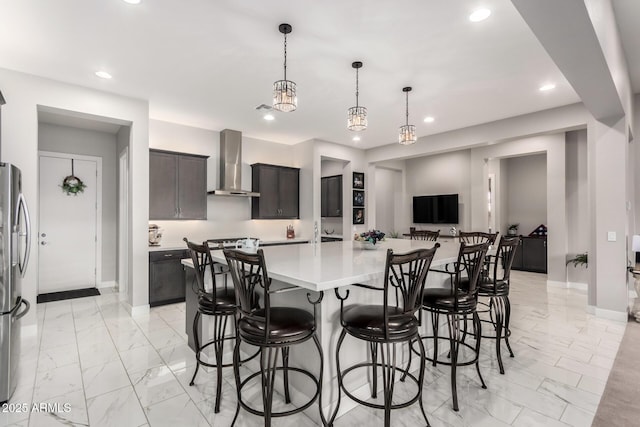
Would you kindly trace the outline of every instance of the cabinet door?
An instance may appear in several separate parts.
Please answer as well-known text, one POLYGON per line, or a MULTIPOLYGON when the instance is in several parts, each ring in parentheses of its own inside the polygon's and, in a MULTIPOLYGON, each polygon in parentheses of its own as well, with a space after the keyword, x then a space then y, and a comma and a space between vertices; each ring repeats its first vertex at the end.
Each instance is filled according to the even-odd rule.
POLYGON ((252 165, 252 190, 260 192, 260 198, 252 198, 252 219, 272 219, 279 218, 279 192, 278 183, 279 167, 261 164, 259 165, 252 165))
POLYGON ((178 212, 178 205, 176 184, 177 174, 177 161, 176 156, 169 154, 150 151, 149 156, 149 218, 153 220, 176 219, 178 212))
POLYGON ((207 201, 206 178, 206 158, 186 156, 178 156, 178 210, 180 219, 207 219, 206 205, 207 201))
POLYGON ((185 285, 183 268, 181 264, 181 260, 184 256, 184 251, 164 251, 160 252, 154 252, 150 255, 149 272, 149 305, 154 306, 182 301, 185 299, 185 285), (161 257, 161 260, 156 260, 161 257))
POLYGON ((279 171, 278 187, 279 197, 279 217, 293 219, 299 218, 299 170, 291 168, 280 168, 279 171))
POLYGON ((328 209, 327 216, 332 217, 342 217, 342 176, 334 176, 328 178, 328 209))
POLYGON ((516 247, 516 251, 514 255, 514 259, 512 265, 512 269, 515 270, 523 270, 523 240, 525 239, 521 239, 518 246, 516 247))
POLYGON ((525 270, 536 272, 547 272, 547 258, 546 239, 538 238, 528 238, 523 240, 524 251, 523 252, 523 266, 525 270))

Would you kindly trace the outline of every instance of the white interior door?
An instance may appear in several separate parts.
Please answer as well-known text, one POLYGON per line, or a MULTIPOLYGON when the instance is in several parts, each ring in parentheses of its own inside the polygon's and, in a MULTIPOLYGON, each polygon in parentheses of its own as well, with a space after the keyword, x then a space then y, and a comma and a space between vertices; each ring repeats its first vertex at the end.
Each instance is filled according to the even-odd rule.
POLYGON ((86 187, 83 192, 73 195, 68 195, 62 191, 62 184, 65 177, 71 175, 72 159, 68 158, 40 155, 39 210, 39 230, 38 234, 39 260, 39 294, 92 287, 96 287, 97 235, 97 161, 74 159, 73 163, 74 175, 82 180, 86 187))

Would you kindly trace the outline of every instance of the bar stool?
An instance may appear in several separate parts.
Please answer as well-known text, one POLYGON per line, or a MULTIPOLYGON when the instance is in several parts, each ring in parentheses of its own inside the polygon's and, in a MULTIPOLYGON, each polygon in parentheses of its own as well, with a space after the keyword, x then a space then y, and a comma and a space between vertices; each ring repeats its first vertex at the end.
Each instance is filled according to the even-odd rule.
POLYGON ((410 239, 413 240, 437 241, 440 233, 440 230, 433 231, 429 230, 416 230, 414 229, 410 231, 410 239))
POLYGON ((482 388, 486 388, 478 362, 479 358, 481 335, 481 323, 476 309, 478 302, 478 289, 477 285, 484 262, 489 243, 482 243, 470 245, 461 242, 457 260, 454 264, 453 271, 432 269, 432 271, 450 274, 450 288, 424 288, 422 309, 431 313, 433 336, 424 336, 420 339, 433 339, 434 347, 433 357, 424 357, 434 365, 439 364, 451 366, 451 381, 453 404, 453 409, 458 412, 457 381, 456 374, 458 366, 464 366, 474 364, 481 382, 482 388), (469 315, 473 317, 474 334, 476 341, 475 348, 465 342, 466 332, 466 320, 469 315), (450 348, 449 362, 438 358, 438 339, 448 339, 450 348), (449 334, 448 338, 438 336, 440 314, 446 315, 449 334), (470 360, 458 361, 459 350, 461 345, 474 351, 474 355, 470 360), (463 280, 467 279, 462 276, 464 270, 468 274, 467 289, 463 290, 461 284, 463 280), (461 330, 465 332, 461 338, 461 330))
POLYGON ((312 301, 308 293, 307 298, 314 308, 313 314, 303 309, 288 307, 271 307, 271 295, 288 290, 295 287, 276 290, 271 290, 271 280, 268 276, 262 249, 249 252, 238 250, 223 250, 233 281, 238 303, 238 315, 236 344, 234 350, 234 372, 237 391, 237 407, 232 426, 236 423, 241 407, 253 414, 263 417, 265 427, 270 426, 272 418, 286 416, 301 412, 311 406, 317 398, 322 425, 327 425, 322 409, 322 393, 323 353, 316 332, 317 306, 322 299, 322 292, 316 301, 312 301), (290 372, 297 372, 309 378, 316 386, 315 394, 301 406, 290 410, 277 412, 272 411, 275 377, 278 370, 283 372, 285 403, 290 403, 288 376, 290 372), (291 346, 303 343, 312 339, 318 351, 320 366, 318 378, 307 370, 289 366, 289 355, 291 346), (240 376, 240 345, 242 341, 261 348, 260 370, 242 380, 240 376), (255 409, 242 399, 242 389, 257 375, 261 375, 263 410, 255 409), (258 299, 258 290, 263 291, 264 308, 258 308, 252 302, 258 299), (279 351, 282 355, 283 367, 277 365, 279 351))
POLYGON ((489 245, 493 245, 499 233, 499 232, 494 233, 478 232, 469 232, 459 231, 458 236, 460 241, 469 244, 489 243, 489 245))
POLYGON ((425 351, 419 336, 419 323, 415 316, 421 305, 421 299, 427 274, 437 248, 441 246, 437 242, 432 249, 420 249, 404 254, 394 254, 391 248, 387 252, 384 282, 383 288, 360 284, 352 285, 368 289, 382 291, 382 305, 364 305, 356 304, 345 306, 344 301, 349 297, 349 289, 342 298, 336 288, 335 293, 341 304, 340 320, 343 328, 338 340, 336 350, 336 362, 339 390, 337 406, 328 424, 332 425, 339 409, 342 391, 351 399, 367 407, 385 410, 384 422, 386 427, 390 426, 390 414, 392 409, 405 408, 418 401, 427 426, 430 425, 425 412, 422 400, 422 392, 425 364, 425 351), (377 367, 382 369, 384 404, 371 403, 355 397, 345 386, 343 380, 347 374, 368 369, 370 366, 373 371, 373 384, 372 397, 376 398, 377 384, 377 367), (368 343, 372 354, 372 361, 359 363, 341 370, 340 359, 340 349, 347 334, 368 343), (409 373, 410 359, 406 370, 396 365, 396 344, 409 343, 413 340, 417 341, 420 349, 420 365, 418 378, 409 373), (408 376, 417 386, 417 391, 414 396, 401 403, 393 403, 393 396, 396 372, 402 372, 401 382, 408 376), (389 294, 396 292, 396 306, 389 301, 389 294), (378 362, 378 349, 381 356, 381 362, 378 362))
POLYGON ((222 389, 222 367, 232 367, 231 363, 223 364, 224 341, 234 339, 236 336, 225 336, 229 317, 231 317, 237 330, 236 319, 236 300, 233 288, 228 287, 225 279, 223 287, 217 288, 216 283, 216 276, 222 273, 217 273, 207 244, 198 244, 191 242, 184 238, 190 253, 193 264, 197 286, 198 302, 198 309, 194 318, 193 327, 193 333, 196 350, 196 368, 189 386, 193 386, 200 365, 216 368, 217 373, 216 398, 214 412, 218 413, 220 408, 222 389), (201 346, 198 328, 202 315, 213 316, 214 323, 212 340, 201 346), (210 346, 214 347, 215 363, 204 362, 201 358, 202 352, 210 346), (211 291, 207 291, 205 284, 205 275, 209 266, 213 286, 211 291))
MULTIPOLYGON (((495 331, 495 335, 483 335, 482 338, 496 339, 496 352, 500 373, 504 375, 504 370, 501 352, 501 340, 504 339, 510 354, 510 358, 515 356, 509 343, 509 337, 511 333, 509 327, 510 315, 511 311, 509 298, 510 278, 510 272, 517 248, 521 240, 519 236, 502 236, 499 242, 498 248, 495 256, 487 256, 491 261, 493 273, 479 281, 478 288, 478 296, 490 298, 488 309, 490 320, 483 320, 481 321, 491 323, 495 331), (499 260, 502 265, 502 272, 498 269, 499 260)), ((480 303, 486 306, 486 303, 480 303)))

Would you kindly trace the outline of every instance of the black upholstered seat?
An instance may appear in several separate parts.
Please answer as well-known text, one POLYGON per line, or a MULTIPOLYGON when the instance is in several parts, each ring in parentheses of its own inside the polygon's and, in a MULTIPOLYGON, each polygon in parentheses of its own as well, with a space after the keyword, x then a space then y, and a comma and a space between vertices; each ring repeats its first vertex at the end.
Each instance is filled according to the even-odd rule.
MULTIPOLYGON (((378 337, 383 340, 385 334, 386 327, 384 315, 384 306, 380 305, 351 305, 344 308, 342 324, 349 334, 359 338, 365 338, 378 337)), ((397 307, 388 307, 388 317, 389 321, 388 325, 389 341, 406 341, 407 339, 416 335, 419 324, 414 315, 403 314, 403 311, 397 307)))
POLYGON ((251 316, 241 318, 238 326, 242 339, 252 344, 257 345, 272 343, 276 343, 283 344, 289 342, 294 342, 306 339, 315 332, 315 325, 314 318, 312 314, 302 309, 286 307, 270 307, 270 321, 269 336, 265 337, 266 321, 264 309, 260 309, 253 312, 251 316))
POLYGON ((215 315, 218 314, 234 314, 236 310, 236 302, 234 288, 219 288, 210 293, 200 293, 198 299, 198 310, 203 314, 215 315))

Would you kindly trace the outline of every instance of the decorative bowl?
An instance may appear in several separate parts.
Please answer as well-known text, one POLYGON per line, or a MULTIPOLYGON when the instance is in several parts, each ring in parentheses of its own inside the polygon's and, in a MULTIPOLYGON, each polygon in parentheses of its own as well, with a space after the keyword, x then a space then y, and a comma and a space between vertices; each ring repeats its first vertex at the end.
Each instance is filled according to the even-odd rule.
POLYGON ((358 240, 354 241, 354 247, 359 247, 360 249, 369 250, 375 250, 379 248, 380 244, 378 243, 374 245, 372 242, 368 241, 356 241, 358 240))

